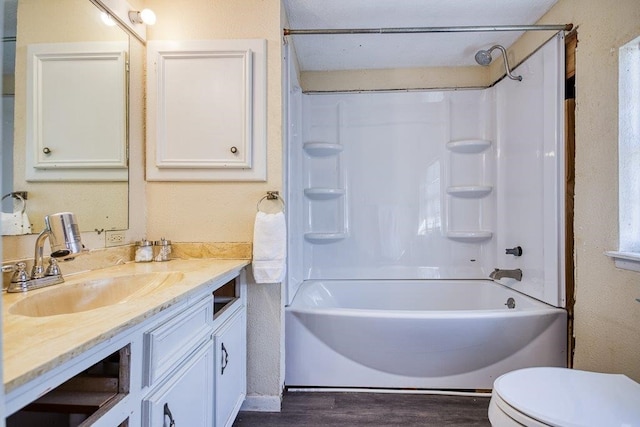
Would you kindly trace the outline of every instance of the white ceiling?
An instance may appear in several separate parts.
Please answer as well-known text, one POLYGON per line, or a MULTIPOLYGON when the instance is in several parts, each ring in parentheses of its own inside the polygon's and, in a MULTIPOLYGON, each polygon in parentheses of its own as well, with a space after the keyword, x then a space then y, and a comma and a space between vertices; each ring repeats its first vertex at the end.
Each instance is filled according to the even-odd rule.
MULTIPOLYGON (((288 16, 290 29, 432 27, 520 25, 534 25, 558 0, 283 0, 288 16)), ((519 32, 478 32, 472 33, 325 35, 303 35, 287 36, 293 41, 302 71, 453 66, 475 66, 474 53, 498 43, 508 48, 523 33, 519 32)))

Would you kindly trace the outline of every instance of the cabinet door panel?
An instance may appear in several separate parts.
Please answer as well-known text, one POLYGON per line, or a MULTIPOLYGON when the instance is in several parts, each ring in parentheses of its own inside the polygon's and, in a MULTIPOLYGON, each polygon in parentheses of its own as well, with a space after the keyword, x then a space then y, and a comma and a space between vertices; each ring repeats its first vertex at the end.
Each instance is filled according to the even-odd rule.
POLYGON ((26 123, 26 180, 31 181, 126 181, 128 177, 127 167, 126 126, 126 60, 127 42, 108 42, 30 44, 27 49, 27 66, 26 123))
POLYGON ((150 41, 147 45, 147 135, 146 178, 151 181, 266 181, 267 144, 266 121, 266 63, 266 39, 225 39, 221 40, 150 41))
POLYGON ((175 421, 174 427, 212 427, 213 409, 213 402, 211 398, 213 387, 213 362, 214 349, 211 340, 200 348, 160 387, 142 403, 143 426, 154 427, 162 426, 171 427, 171 419, 175 421))
POLYGON ((215 346, 216 350, 215 363, 216 380, 215 389, 215 418, 217 427, 231 426, 246 395, 246 310, 244 307, 224 324, 215 335, 215 346))
POLYGON ((150 386, 160 380, 169 372, 175 368, 176 364, 192 351, 208 339, 207 335, 210 331, 212 320, 212 304, 211 297, 207 296, 184 312, 149 331, 144 333, 145 352, 144 356, 145 360, 143 378, 143 385, 150 386))

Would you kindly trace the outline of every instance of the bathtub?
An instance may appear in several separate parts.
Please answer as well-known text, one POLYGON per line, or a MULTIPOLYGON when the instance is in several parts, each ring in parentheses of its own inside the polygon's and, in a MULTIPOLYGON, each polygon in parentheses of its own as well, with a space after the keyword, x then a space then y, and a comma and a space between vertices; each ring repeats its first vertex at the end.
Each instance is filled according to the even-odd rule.
POLYGON ((536 366, 566 366, 567 315, 565 310, 548 305, 489 280, 314 280, 303 282, 290 305, 285 309, 286 363, 285 384, 290 387, 412 388, 425 389, 491 389, 495 378, 514 369, 536 366))

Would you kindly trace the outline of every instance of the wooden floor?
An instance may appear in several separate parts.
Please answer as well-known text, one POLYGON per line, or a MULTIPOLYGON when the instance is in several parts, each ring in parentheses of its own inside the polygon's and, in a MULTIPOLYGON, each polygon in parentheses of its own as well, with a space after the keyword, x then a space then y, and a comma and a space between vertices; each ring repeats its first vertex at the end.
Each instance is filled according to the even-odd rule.
POLYGON ((361 426, 373 427, 412 426, 490 426, 487 414, 489 403, 489 397, 475 397, 407 394, 361 393, 297 392, 286 392, 282 404, 282 411, 278 413, 252 412, 240 412, 233 426, 238 427, 309 426, 327 427, 338 426, 344 427, 361 426))

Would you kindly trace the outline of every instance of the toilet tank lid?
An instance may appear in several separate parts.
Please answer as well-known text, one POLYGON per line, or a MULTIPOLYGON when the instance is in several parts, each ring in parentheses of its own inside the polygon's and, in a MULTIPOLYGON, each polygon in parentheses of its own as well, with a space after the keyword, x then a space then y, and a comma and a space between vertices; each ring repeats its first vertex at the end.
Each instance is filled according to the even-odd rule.
POLYGON ((541 422, 551 426, 635 426, 640 424, 640 385, 624 375, 599 373, 565 368, 537 367, 517 370, 503 375, 495 380, 493 392, 498 394, 501 399, 518 411, 541 422))

